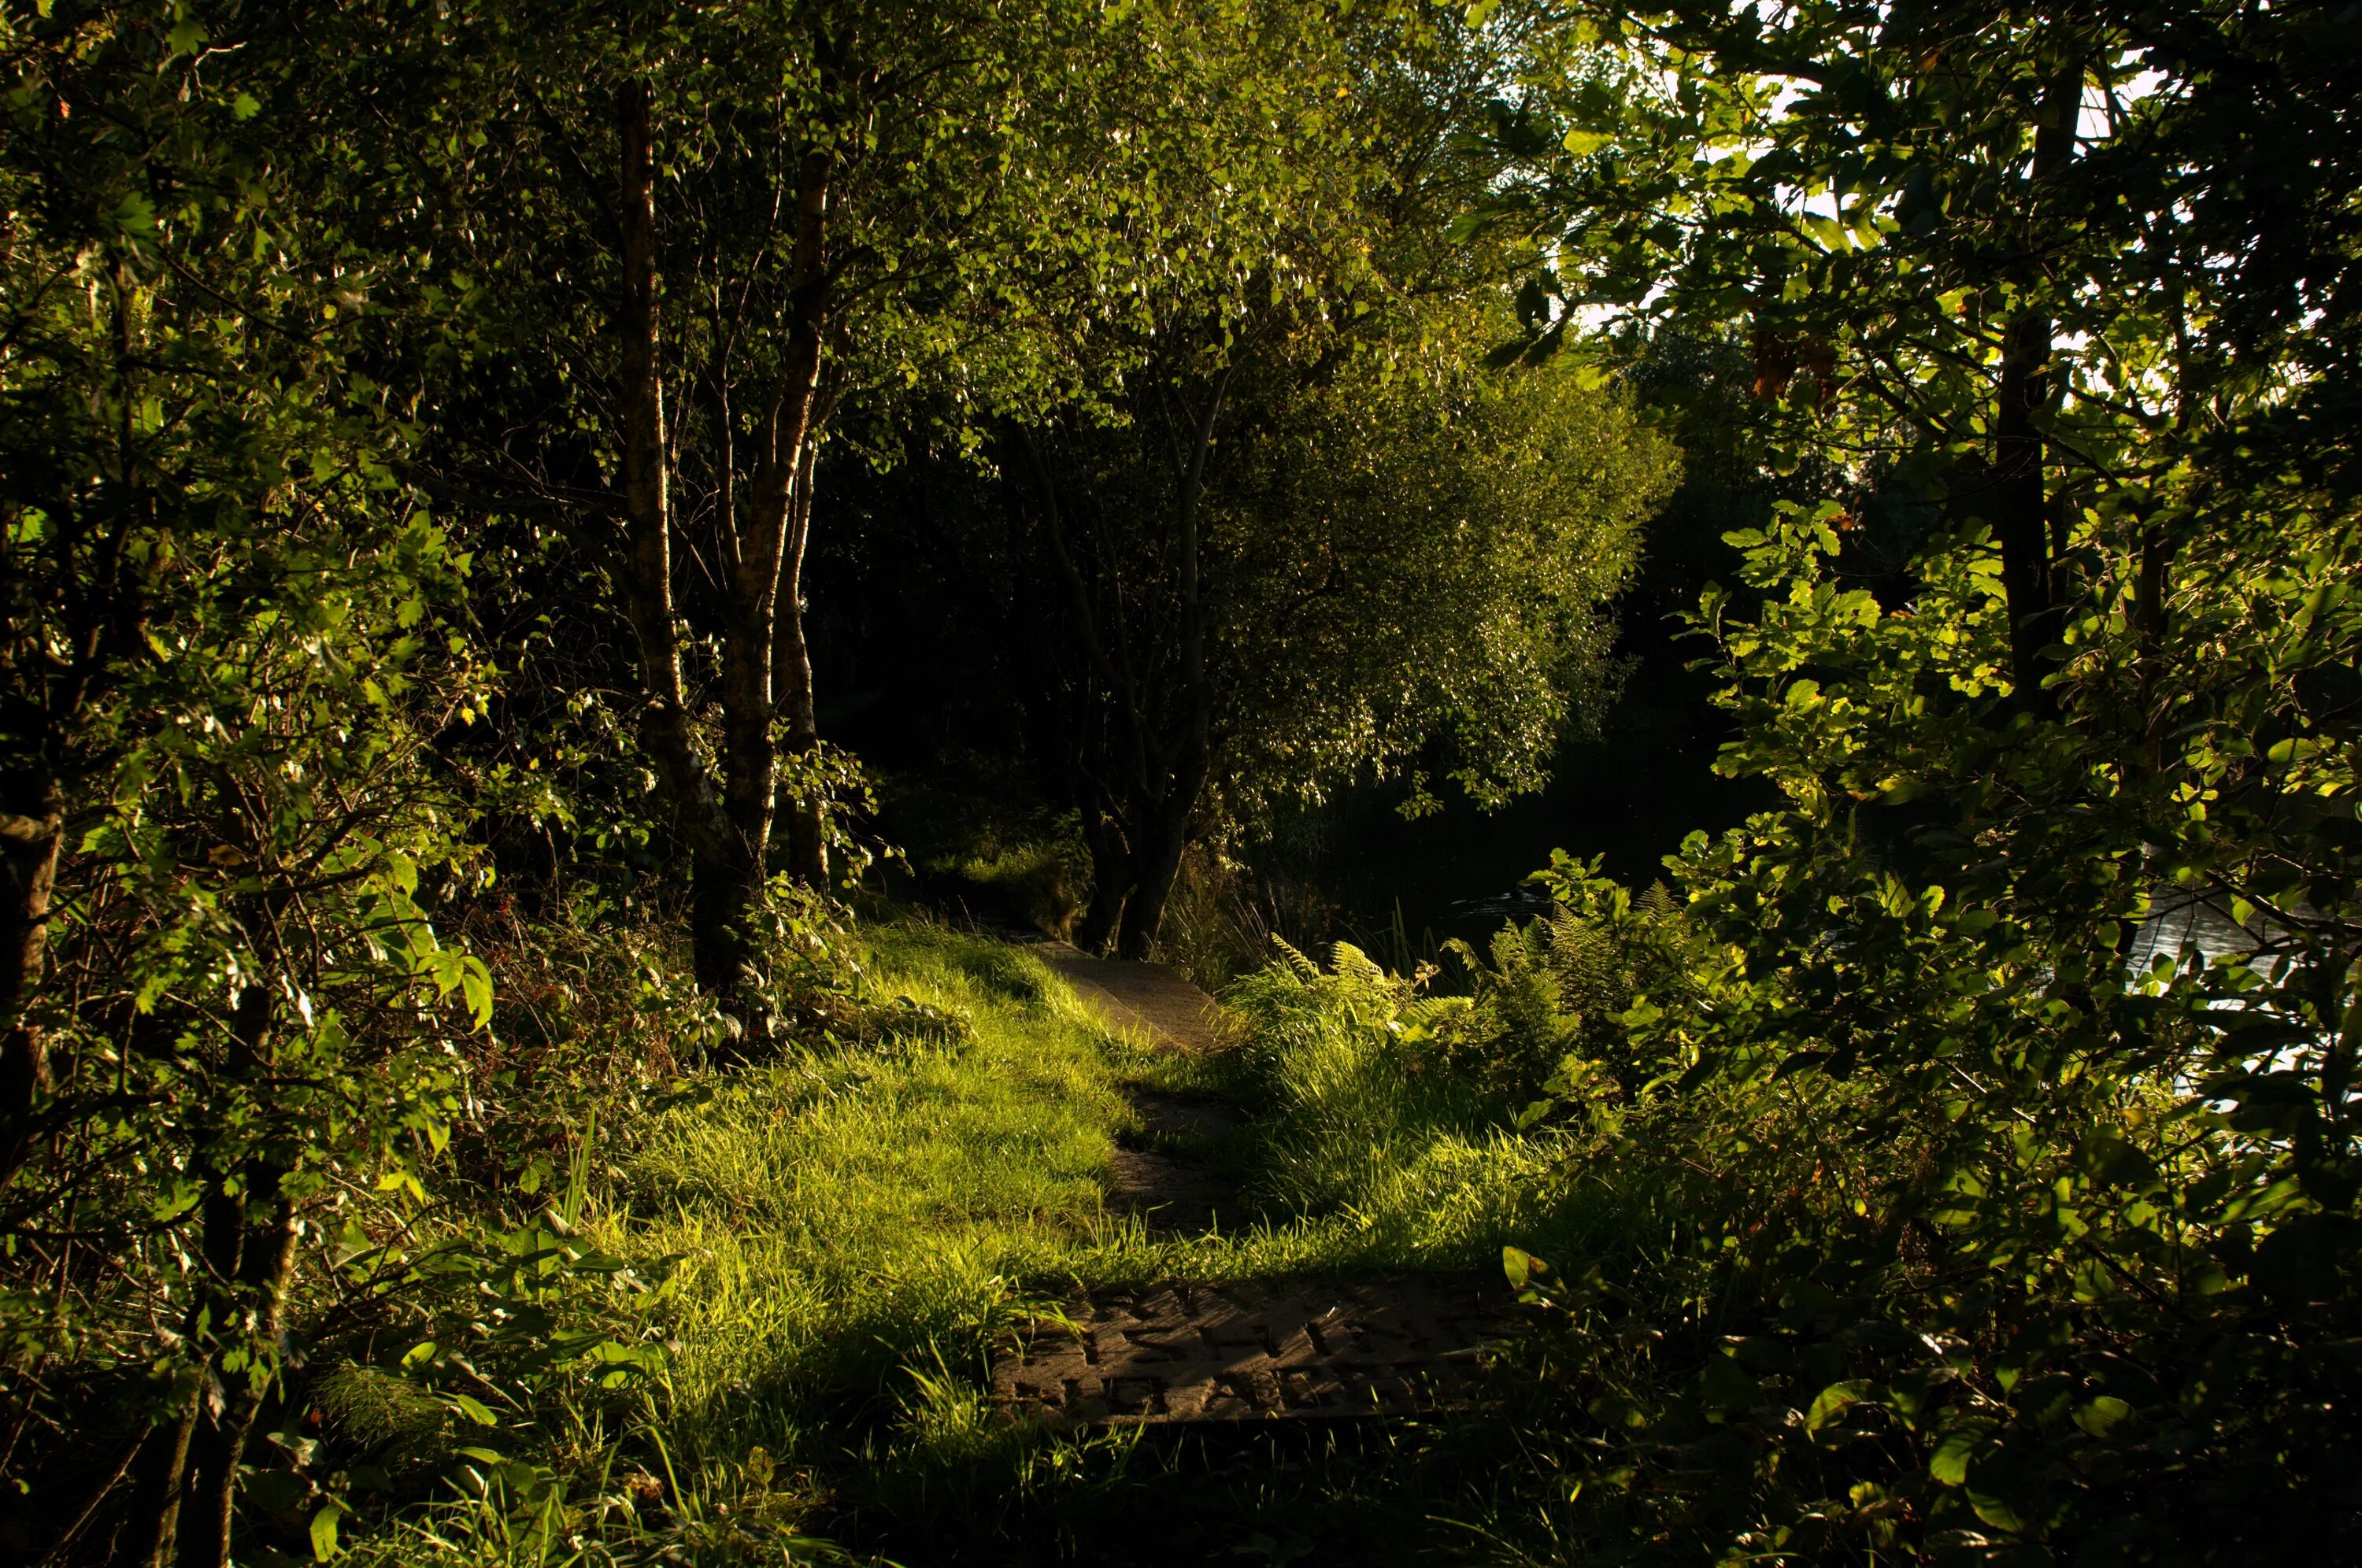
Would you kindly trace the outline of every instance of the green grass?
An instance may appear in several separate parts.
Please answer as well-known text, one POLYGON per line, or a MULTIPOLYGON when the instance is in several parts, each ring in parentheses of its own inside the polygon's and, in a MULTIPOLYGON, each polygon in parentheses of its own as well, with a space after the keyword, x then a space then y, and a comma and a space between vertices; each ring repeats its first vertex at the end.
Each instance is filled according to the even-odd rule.
MULTIPOLYGON (((1085 1286, 1497 1265, 1499 1245, 1563 1228, 1555 1143, 1503 1132, 1495 1111, 1449 1086, 1418 1081, 1380 1032, 1314 1025, 1218 1058, 1148 1053, 1109 1032, 1030 953, 928 925, 885 922, 864 929, 872 983, 964 1021, 941 1038, 800 1055, 625 1125, 596 1157, 608 1175, 586 1230, 598 1246, 647 1264, 669 1258, 668 1282, 640 1308, 672 1350, 637 1415, 574 1418, 566 1536, 587 1540, 580 1562, 630 1562, 668 1544, 701 1562, 779 1561, 789 1526, 887 1551, 906 1562, 1109 1561, 1100 1531, 1131 1529, 1146 1499, 1187 1515, 1167 1532, 1237 1530, 1232 1543, 1283 1562, 1309 1518, 1341 1508, 1365 1525, 1385 1512, 1364 1492, 1382 1474, 1395 1500, 1417 1494, 1398 1449, 1429 1441, 1408 1429, 1269 1439, 1250 1455, 1215 1438, 1060 1437, 998 1420, 984 1397, 991 1342, 1021 1317, 1085 1286), (1209 1155, 1241 1178, 1242 1212, 1221 1235, 1161 1238, 1105 1208, 1101 1176, 1119 1141, 1140 1132, 1125 1085, 1232 1098, 1252 1116, 1209 1155), (662 1509, 594 1504, 623 1496, 612 1478, 635 1466, 666 1477, 662 1509)), ((538 1562, 532 1538, 482 1507, 446 1512, 438 1547, 412 1529, 390 1561, 538 1562)))

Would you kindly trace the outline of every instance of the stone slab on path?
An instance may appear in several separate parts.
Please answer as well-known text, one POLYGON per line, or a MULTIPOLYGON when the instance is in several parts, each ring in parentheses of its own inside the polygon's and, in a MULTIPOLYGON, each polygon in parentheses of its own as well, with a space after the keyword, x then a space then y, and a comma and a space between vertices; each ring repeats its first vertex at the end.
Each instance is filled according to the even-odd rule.
POLYGON ((1509 1297, 1502 1284, 1475 1275, 1397 1275, 1342 1283, 1302 1281, 1157 1286, 1135 1291, 1097 1290, 1070 1310, 1072 1324, 1039 1323, 992 1367, 992 1398, 1006 1414, 1066 1427, 1400 1416, 1464 1407, 1472 1400, 1481 1348, 1505 1331, 1509 1297))
POLYGON ((1176 968, 1168 965, 1092 956, 1065 942, 1036 942, 1031 948, 1082 998, 1117 1029, 1144 1035, 1153 1045, 1195 1053, 1218 1051, 1223 1046, 1216 1025, 1220 1011, 1211 999, 1176 968))

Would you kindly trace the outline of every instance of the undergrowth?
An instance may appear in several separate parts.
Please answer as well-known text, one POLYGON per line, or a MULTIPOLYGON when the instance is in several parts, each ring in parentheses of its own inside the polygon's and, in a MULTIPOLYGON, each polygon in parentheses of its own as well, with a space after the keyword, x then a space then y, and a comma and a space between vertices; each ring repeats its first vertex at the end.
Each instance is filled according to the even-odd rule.
POLYGON ((1334 974, 1300 962, 1246 981, 1231 994, 1253 1037, 1242 1050, 1209 1055, 1148 1052, 1105 1029, 1041 961, 1024 949, 909 920, 875 919, 844 935, 842 994, 820 1012, 844 1025, 758 1066, 586 1095, 559 1144, 539 1155, 553 1198, 525 1242, 561 1257, 546 1309, 607 1347, 577 1376, 479 1404, 490 1425, 454 1413, 429 1366, 392 1341, 315 1386, 355 1395, 331 1421, 358 1451, 367 1397, 418 1419, 383 1427, 371 1457, 433 1479, 431 1502, 399 1485, 344 1526, 348 1559, 360 1563, 733 1562, 883 1551, 905 1562, 1098 1560, 1145 1507, 1164 1510, 1167 1562, 1201 1548, 1289 1562, 1303 1543, 1419 1529, 1422 1454, 1456 1440, 1419 1427, 1257 1440, 1060 1435, 1004 1421, 989 1407, 986 1377, 994 1342, 1089 1286, 1496 1267, 1503 1242, 1566 1232, 1565 1134, 1510 1126, 1516 1106, 1434 1065, 1416 1021, 1435 1009, 1345 948, 1334 974), (1239 1198, 1211 1235, 1169 1235, 1107 1208, 1102 1178, 1117 1143, 1142 1132, 1125 1088, 1232 1100, 1248 1116, 1202 1154, 1239 1179, 1239 1198))

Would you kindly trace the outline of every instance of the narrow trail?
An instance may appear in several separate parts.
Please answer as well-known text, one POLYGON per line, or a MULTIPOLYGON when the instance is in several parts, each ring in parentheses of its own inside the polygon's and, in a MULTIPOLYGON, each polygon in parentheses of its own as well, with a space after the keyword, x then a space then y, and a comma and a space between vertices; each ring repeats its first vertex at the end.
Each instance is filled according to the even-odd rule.
MULTIPOLYGON (((1109 1165, 1109 1206, 1120 1212, 1139 1214, 1153 1232, 1194 1235, 1214 1229, 1226 1207, 1233 1208, 1234 1185, 1203 1158, 1210 1147, 1235 1131, 1242 1119, 1236 1108, 1210 1098, 1161 1094, 1135 1088, 1128 1092, 1147 1132, 1147 1148, 1119 1148, 1109 1165)), ((1033 943, 1032 948, 1109 1025, 1153 1049, 1204 1055, 1224 1049, 1218 1003, 1176 969, 1163 965, 1091 956, 1064 942, 1033 943)))
MULTIPOLYGON (((1005 1411, 1069 1427, 1399 1417, 1468 1404, 1482 1345, 1502 1332, 1508 1300, 1498 1281, 1468 1275, 1385 1275, 1350 1280, 1282 1279, 1090 1290, 1066 1305, 1065 1321, 1042 1324, 1007 1347, 992 1367, 993 1397, 1005 1411)), ((1190 1237, 1213 1231, 1236 1197, 1234 1185, 1205 1160, 1209 1149, 1240 1128, 1241 1111, 1219 1099, 1131 1090, 1152 1147, 1118 1149, 1107 1171, 1109 1208, 1141 1216, 1153 1236, 1190 1237)), ((1063 943, 1033 943, 1030 946, 1111 1027, 1162 1050, 1210 1054, 1230 1044, 1216 1000, 1170 966, 1094 957, 1063 943)))

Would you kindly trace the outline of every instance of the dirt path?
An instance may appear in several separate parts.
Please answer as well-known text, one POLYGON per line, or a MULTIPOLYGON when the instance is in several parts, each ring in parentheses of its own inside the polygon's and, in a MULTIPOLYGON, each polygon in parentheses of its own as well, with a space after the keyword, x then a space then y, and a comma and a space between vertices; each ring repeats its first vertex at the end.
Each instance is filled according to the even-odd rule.
MULTIPOLYGON (((1143 1137, 1114 1153, 1107 1175, 1109 1206, 1119 1212, 1140 1215, 1153 1233, 1197 1235, 1214 1230, 1234 1196, 1234 1184, 1209 1165, 1207 1155, 1240 1124, 1236 1109, 1205 1097, 1169 1095, 1136 1088, 1128 1091, 1142 1121, 1143 1137)), ((1154 1049, 1200 1054, 1222 1049, 1218 1006, 1209 996, 1170 966, 1094 957, 1065 943, 1037 942, 1031 946, 1110 1027, 1154 1049)))
MULTIPOLYGON (((993 1397, 1004 1410, 1065 1427, 1395 1416, 1467 1403, 1480 1345, 1500 1333, 1507 1299, 1499 1281, 1471 1275, 1396 1275, 1350 1281, 1305 1279, 1091 1291, 1066 1305, 1065 1320, 1043 1323, 1004 1348, 992 1367, 993 1397)), ((1143 1134, 1111 1157, 1107 1176, 1109 1208, 1141 1216, 1153 1235, 1202 1236, 1235 1209, 1235 1185, 1209 1157, 1241 1126, 1241 1111, 1220 1099, 1131 1089, 1143 1134)), ((1216 1003, 1175 968, 1089 956, 1064 943, 1033 943, 1031 947, 1113 1027, 1160 1049, 1208 1054, 1226 1047, 1216 1003)))

